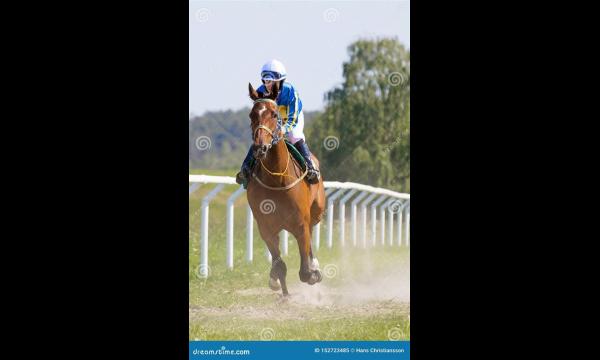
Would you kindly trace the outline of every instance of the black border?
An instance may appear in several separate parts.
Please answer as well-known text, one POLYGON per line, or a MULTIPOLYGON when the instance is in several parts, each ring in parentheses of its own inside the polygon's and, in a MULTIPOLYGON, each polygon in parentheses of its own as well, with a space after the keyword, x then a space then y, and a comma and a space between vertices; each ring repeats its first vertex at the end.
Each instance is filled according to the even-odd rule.
POLYGON ((11 301, 7 308, 9 315, 15 317, 10 326, 11 333, 24 343, 17 351, 38 356, 85 358, 142 358, 187 359, 188 349, 188 127, 188 4, 183 2, 159 3, 40 5, 27 9, 22 20, 14 11, 15 33, 22 29, 20 48, 8 52, 22 57, 21 68, 12 67, 10 72, 19 79, 11 92, 26 95, 23 103, 16 106, 11 122, 21 127, 22 138, 14 130, 4 134, 16 142, 7 153, 19 167, 8 172, 19 186, 7 191, 16 197, 12 213, 24 216, 21 224, 14 223, 16 236, 5 237, 14 249, 7 250, 10 272, 5 272, 15 289, 5 287, 11 301))
MULTIPOLYGON (((180 3, 114 5, 78 4, 77 8, 42 7, 19 23, 33 23, 35 34, 24 34, 23 48, 13 52, 23 55, 22 70, 10 67, 21 87, 12 87, 12 94, 33 89, 37 96, 18 105, 11 119, 26 135, 5 153, 19 168, 5 173, 24 188, 4 188, 16 198, 10 214, 26 214, 23 223, 14 224, 18 235, 5 238, 6 257, 14 260, 4 278, 7 286, 14 286, 9 308, 15 317, 13 332, 25 340, 23 349, 42 354, 135 358, 146 357, 168 359, 187 358, 188 334, 187 127, 188 5, 180 3)), ((523 333, 514 324, 526 324, 528 317, 517 311, 532 309, 536 304, 516 301, 528 295, 527 274, 519 271, 535 257, 520 240, 542 234, 530 232, 513 233, 528 222, 533 203, 514 204, 544 185, 529 178, 531 162, 522 151, 523 143, 536 140, 525 126, 537 115, 532 110, 519 115, 513 104, 524 104, 534 90, 514 81, 529 76, 515 70, 518 56, 527 47, 506 30, 515 26, 495 2, 489 10, 460 3, 428 4, 412 1, 411 12, 411 356, 417 359, 460 357, 486 358, 490 352, 506 353, 501 344, 523 333)))

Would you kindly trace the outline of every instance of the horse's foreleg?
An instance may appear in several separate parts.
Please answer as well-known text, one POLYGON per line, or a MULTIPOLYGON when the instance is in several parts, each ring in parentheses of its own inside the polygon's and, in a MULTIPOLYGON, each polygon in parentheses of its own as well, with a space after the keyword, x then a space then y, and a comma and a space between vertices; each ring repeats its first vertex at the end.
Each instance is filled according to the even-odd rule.
POLYGON ((312 245, 312 238, 313 228, 311 225, 310 230, 310 238, 311 240, 309 242, 310 245, 309 250, 309 261, 310 259, 309 268, 311 270, 319 270, 319 263, 316 257, 313 256, 312 245))
POLYGON ((279 236, 275 235, 266 241, 268 249, 271 254, 272 258, 272 266, 270 272, 269 286, 272 290, 276 291, 281 288, 284 296, 289 295, 286 283, 287 268, 285 262, 282 260, 279 248, 279 236))
POLYGON ((312 285, 322 280, 322 273, 317 269, 318 265, 313 262, 313 257, 311 245, 311 229, 306 224, 298 234, 294 234, 298 242, 301 263, 299 273, 300 280, 309 284, 312 285))

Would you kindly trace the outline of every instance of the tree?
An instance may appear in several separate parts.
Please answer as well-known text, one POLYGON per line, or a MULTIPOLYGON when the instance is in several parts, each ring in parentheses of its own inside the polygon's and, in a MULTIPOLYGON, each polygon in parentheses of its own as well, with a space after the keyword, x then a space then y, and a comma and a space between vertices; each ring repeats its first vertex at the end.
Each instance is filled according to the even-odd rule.
POLYGON ((324 112, 315 118, 311 127, 307 129, 307 134, 313 150, 321 161, 321 169, 326 180, 352 181, 390 188, 401 191, 409 191, 410 167, 410 83, 410 53, 394 37, 371 40, 359 40, 351 44, 348 48, 350 59, 343 66, 344 81, 341 86, 333 89, 325 95, 326 107, 324 112))

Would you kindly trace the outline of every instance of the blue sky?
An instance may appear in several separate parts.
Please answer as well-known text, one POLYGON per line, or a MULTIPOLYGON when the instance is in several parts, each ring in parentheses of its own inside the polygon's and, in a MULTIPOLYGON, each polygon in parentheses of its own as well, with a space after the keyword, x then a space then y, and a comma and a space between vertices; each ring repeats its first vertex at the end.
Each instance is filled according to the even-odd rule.
POLYGON ((208 110, 234 110, 250 105, 247 89, 248 81, 256 87, 260 85, 259 75, 262 64, 273 57, 281 60, 287 68, 289 81, 297 88, 306 110, 321 110, 324 104, 323 99, 324 93, 342 82, 342 63, 348 60, 347 46, 357 39, 390 36, 397 37, 406 47, 410 49, 410 2, 402 0, 394 1, 200 1, 190 0, 189 6, 189 114, 201 114, 208 110))

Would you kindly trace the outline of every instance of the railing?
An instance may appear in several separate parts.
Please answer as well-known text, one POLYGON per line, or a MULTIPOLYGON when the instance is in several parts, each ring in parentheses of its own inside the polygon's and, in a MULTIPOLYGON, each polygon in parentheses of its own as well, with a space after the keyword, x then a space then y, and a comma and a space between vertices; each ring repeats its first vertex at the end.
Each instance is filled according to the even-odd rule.
MULTIPOLYGON (((345 207, 347 202, 354 197, 350 204, 351 241, 353 246, 357 246, 360 239, 360 246, 364 248, 368 246, 386 245, 386 210, 387 212, 387 245, 392 246, 396 237, 396 246, 410 246, 410 195, 389 190, 356 183, 324 181, 327 204, 326 210, 327 220, 327 248, 333 248, 333 217, 335 203, 338 199, 339 213, 339 246, 346 246, 345 222, 346 218, 345 207), (370 203, 371 229, 369 236, 367 230, 367 207, 370 203), (377 235, 377 213, 379 213, 379 239, 377 235), (394 237, 394 217, 396 213, 396 236, 394 237), (357 210, 360 206, 360 224, 357 220, 357 210), (358 224, 361 232, 356 233, 358 224)), ((204 184, 217 184, 212 190, 202 198, 201 205, 200 242, 200 269, 208 269, 208 249, 209 235, 208 231, 209 213, 209 205, 212 199, 227 185, 236 185, 234 177, 201 175, 189 175, 190 186, 189 191, 190 196, 204 184)), ((229 269, 233 269, 234 229, 234 202, 245 191, 241 185, 237 190, 230 195, 227 201, 226 218, 226 247, 227 251, 226 264, 229 269)), ((253 262, 253 215, 250 207, 246 204, 246 261, 253 262)), ((313 245, 317 251, 320 246, 320 232, 321 222, 313 227, 313 245)), ((280 234, 283 256, 288 254, 288 232, 284 230, 280 234)), ((267 256, 270 262, 270 255, 267 250, 267 256)), ((202 273, 209 276, 207 271, 202 273)))

